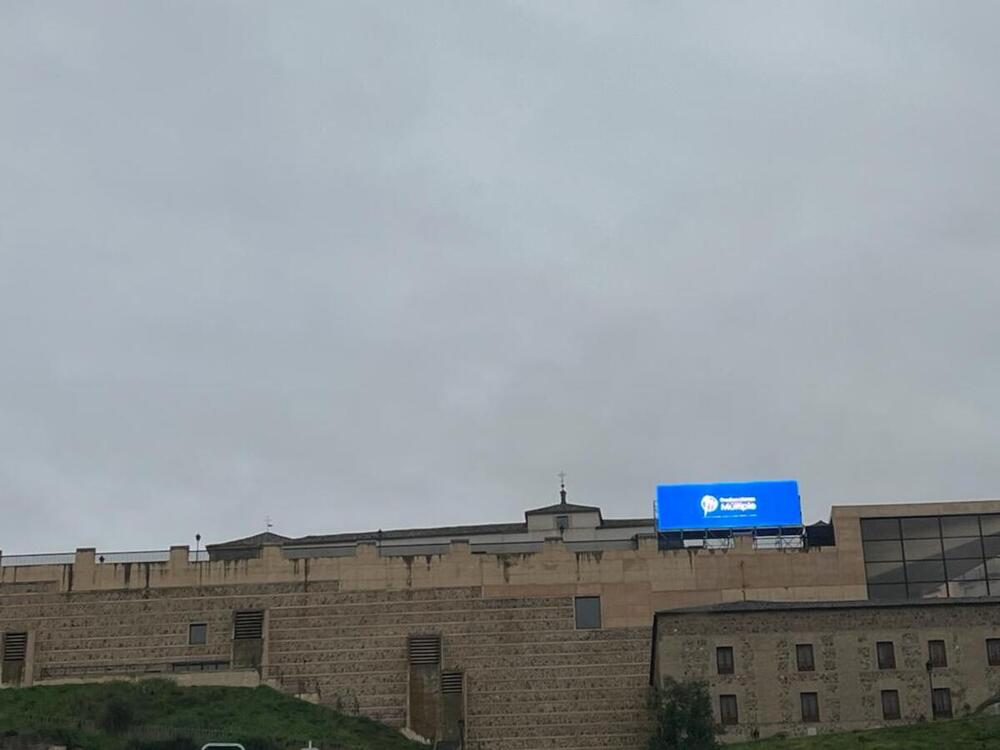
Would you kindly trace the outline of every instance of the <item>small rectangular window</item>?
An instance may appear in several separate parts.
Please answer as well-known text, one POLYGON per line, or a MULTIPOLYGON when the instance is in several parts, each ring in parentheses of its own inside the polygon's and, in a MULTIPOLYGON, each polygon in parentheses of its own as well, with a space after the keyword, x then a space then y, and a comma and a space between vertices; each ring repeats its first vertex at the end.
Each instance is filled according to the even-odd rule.
POLYGON ((803 722, 817 722, 820 720, 819 715, 818 694, 814 692, 804 692, 800 694, 801 713, 803 722))
POLYGON ((932 696, 932 702, 933 714, 935 718, 952 718, 952 708, 950 692, 950 688, 934 688, 932 696))
POLYGON ((877 656, 878 669, 895 669, 896 665, 893 642, 888 641, 877 642, 876 646, 877 656))
POLYGON ((561 533, 569 529, 570 524, 568 515, 561 515, 556 517, 556 527, 561 533))
POLYGON ((716 651, 717 659, 717 674, 734 674, 734 655, 732 647, 725 646, 723 647, 717 647, 716 651))
POLYGON ((720 695, 720 720, 723 725, 735 725, 739 723, 738 714, 737 697, 734 695, 720 695))
POLYGON ((815 671, 813 644, 796 644, 796 654, 797 668, 799 672, 810 671, 815 671))
POLYGON ((928 642, 928 656, 930 665, 935 668, 942 668, 947 667, 947 654, 944 640, 932 640, 928 642))
POLYGON ((205 645, 207 642, 207 624, 197 623, 189 625, 189 645, 205 645))
POLYGON ((885 720, 896 720, 900 718, 900 713, 899 694, 897 690, 881 690, 881 699, 883 718, 885 720))
POLYGON ((988 663, 991 666, 1000 666, 1000 638, 990 638, 986 640, 988 663))
POLYGON ((576 597, 575 602, 575 616, 577 629, 597 629, 601 628, 601 602, 600 597, 576 597))

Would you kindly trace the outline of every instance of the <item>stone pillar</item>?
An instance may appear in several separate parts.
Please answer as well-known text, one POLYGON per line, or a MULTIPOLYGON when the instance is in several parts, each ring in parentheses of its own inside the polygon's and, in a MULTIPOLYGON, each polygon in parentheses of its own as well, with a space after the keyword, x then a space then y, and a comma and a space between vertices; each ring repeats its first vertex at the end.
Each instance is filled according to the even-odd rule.
POLYGON ((93 590, 98 587, 96 582, 97 573, 96 552, 96 548, 78 548, 75 553, 73 568, 73 586, 74 590, 93 590))
POLYGON ((637 549, 643 557, 654 556, 659 552, 659 540, 657 534, 639 534, 636 539, 637 545, 637 549))
POLYGON ((466 558, 471 555, 471 550, 470 541, 467 539, 454 539, 450 542, 448 554, 456 554, 466 558))

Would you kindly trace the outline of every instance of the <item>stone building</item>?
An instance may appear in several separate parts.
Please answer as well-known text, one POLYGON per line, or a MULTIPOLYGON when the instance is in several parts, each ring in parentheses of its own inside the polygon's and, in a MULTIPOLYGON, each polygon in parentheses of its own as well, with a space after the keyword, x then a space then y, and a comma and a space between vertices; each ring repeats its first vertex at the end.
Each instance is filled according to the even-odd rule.
POLYGON ((829 522, 793 529, 657 534, 653 519, 606 519, 599 508, 569 503, 564 492, 558 503, 531 510, 517 523, 288 538, 270 533, 210 546, 205 552, 178 545, 162 553, 114 553, 82 548, 65 555, 0 556, 0 630, 3 634, 3 686, 162 675, 188 684, 264 684, 413 730, 424 737, 480 750, 642 748, 649 732, 644 704, 649 685, 654 612, 744 601, 808 602, 988 595, 999 570, 993 538, 1000 501, 833 507, 829 522))
POLYGON ((749 739, 781 732, 792 735, 814 734, 818 731, 859 729, 962 715, 993 701, 1000 693, 1000 598, 935 599, 917 602, 739 602, 660 612, 654 618, 653 680, 692 678, 708 681, 716 716, 730 739, 749 739))

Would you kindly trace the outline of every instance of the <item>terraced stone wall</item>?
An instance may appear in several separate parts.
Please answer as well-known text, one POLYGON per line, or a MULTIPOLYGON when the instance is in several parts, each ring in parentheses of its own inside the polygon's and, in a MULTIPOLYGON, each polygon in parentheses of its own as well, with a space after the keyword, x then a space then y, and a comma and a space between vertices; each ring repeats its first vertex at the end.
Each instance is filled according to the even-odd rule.
POLYGON ((408 684, 407 640, 410 635, 437 634, 441 640, 440 670, 464 673, 465 728, 467 747, 483 750, 642 748, 646 737, 646 717, 642 708, 649 673, 650 627, 576 630, 572 596, 529 596, 485 597, 482 586, 394 591, 341 591, 337 581, 294 583, 55 593, 45 591, 0 593, 0 630, 30 633, 27 672, 32 683, 162 675, 186 682, 254 684, 261 679, 287 691, 398 726, 406 725, 408 684), (259 673, 229 670, 233 654, 233 618, 236 610, 265 610, 264 662, 259 673), (193 623, 208 624, 207 643, 188 646, 188 627, 193 623))

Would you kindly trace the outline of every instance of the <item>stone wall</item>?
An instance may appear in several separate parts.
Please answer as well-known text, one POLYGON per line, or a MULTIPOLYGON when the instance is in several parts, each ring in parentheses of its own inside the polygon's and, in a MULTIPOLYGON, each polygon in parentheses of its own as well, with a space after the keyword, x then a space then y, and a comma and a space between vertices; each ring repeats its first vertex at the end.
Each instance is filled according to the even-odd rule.
MULTIPOLYGON (((615 628, 587 631, 575 630, 573 597, 484 598, 481 587, 408 591, 341 591, 335 582, 309 584, 283 584, 86 592, 71 594, 7 594, 0 597, 0 627, 5 631, 31 632, 30 669, 36 683, 143 675, 178 676, 187 681, 234 681, 233 672, 177 673, 171 667, 189 662, 229 662, 233 653, 232 624, 235 610, 266 609, 263 679, 285 690, 401 727, 406 723, 408 676, 406 645, 409 634, 440 634, 442 645, 441 670, 464 672, 468 748, 511 750, 542 748, 640 748, 646 735, 642 703, 648 679, 649 628, 615 628), (187 646, 189 624, 208 623, 207 644, 187 646)), ((235 681, 252 685, 241 671, 235 681)))
POLYGON ((634 549, 579 553, 559 542, 547 542, 537 554, 474 554, 467 543, 453 542, 443 555, 383 556, 374 544, 359 544, 353 555, 334 558, 287 559, 279 547, 264 547, 259 558, 192 563, 187 547, 174 547, 167 562, 103 563, 94 550, 79 549, 72 564, 7 566, 0 569, 0 627, 4 632, 27 631, 30 637, 24 684, 163 675, 188 683, 252 684, 260 678, 287 691, 396 725, 406 725, 409 687, 406 647, 408 635, 439 634, 442 640, 442 670, 464 672, 465 729, 469 747, 484 750, 638 748, 644 747, 652 615, 656 608, 754 598, 813 599, 863 596, 856 563, 832 548, 805 550, 755 550, 746 538, 728 550, 659 550, 655 538, 638 539, 634 549), (233 613, 245 609, 266 609, 262 673, 226 669, 233 663, 233 613), (601 596, 602 630, 575 630, 574 596, 601 596), (202 646, 187 646, 189 624, 207 623, 209 640, 202 646), (189 671, 192 660, 207 663, 213 671, 189 671))

